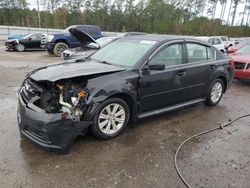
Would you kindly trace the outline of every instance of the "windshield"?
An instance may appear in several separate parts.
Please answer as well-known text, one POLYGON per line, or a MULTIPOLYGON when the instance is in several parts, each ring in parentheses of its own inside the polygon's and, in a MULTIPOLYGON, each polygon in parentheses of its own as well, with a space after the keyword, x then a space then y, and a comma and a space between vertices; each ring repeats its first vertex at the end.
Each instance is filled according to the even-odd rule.
POLYGON ((227 37, 220 37, 223 42, 228 41, 227 37))
POLYGON ((24 35, 23 39, 31 38, 30 37, 34 34, 29 34, 25 36, 24 35))
POLYGON ((103 37, 101 38, 96 40, 97 43, 102 47, 108 44, 114 40, 114 38, 107 38, 109 37, 105 38, 107 37, 103 37))
POLYGON ((240 48, 237 52, 237 54, 250 54, 250 44, 249 44, 247 45, 246 45, 240 48))
POLYGON ((120 39, 111 43, 95 53, 90 58, 97 61, 102 62, 111 63, 109 64, 119 65, 127 67, 131 67, 135 65, 139 59, 143 57, 143 55, 157 42, 153 41, 147 41, 141 40, 143 41, 133 40, 120 39))
POLYGON ((74 25, 70 26, 63 30, 63 32, 68 33, 69 33, 69 29, 76 27, 77 26, 72 26, 74 25))

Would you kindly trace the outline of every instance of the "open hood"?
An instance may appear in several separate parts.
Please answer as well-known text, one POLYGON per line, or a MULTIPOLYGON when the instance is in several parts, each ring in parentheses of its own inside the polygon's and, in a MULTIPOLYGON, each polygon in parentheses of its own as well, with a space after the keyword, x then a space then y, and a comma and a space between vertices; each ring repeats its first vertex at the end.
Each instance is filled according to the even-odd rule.
POLYGON ((91 43, 96 43, 97 45, 97 43, 94 38, 93 38, 88 34, 84 32, 83 32, 80 30, 76 28, 70 28, 69 31, 70 33, 84 45, 91 43))
POLYGON ((233 55, 229 55, 232 57, 233 61, 238 62, 245 62, 249 63, 250 61, 250 54, 231 54, 233 55))

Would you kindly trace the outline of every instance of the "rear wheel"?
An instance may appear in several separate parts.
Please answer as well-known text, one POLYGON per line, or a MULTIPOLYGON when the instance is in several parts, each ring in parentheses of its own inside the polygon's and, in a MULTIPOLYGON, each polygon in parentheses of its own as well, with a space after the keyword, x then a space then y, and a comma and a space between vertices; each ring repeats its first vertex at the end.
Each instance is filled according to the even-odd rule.
POLYGON ((23 52, 25 50, 25 46, 23 44, 19 43, 20 44, 16 44, 15 49, 20 52, 23 52))
POLYGON ((206 104, 210 106, 214 106, 218 104, 221 99, 223 95, 224 87, 225 87, 223 81, 220 79, 216 79, 211 85, 208 96, 207 97, 206 104))
POLYGON ((94 117, 94 123, 92 127, 92 130, 93 134, 99 138, 104 139, 112 138, 118 136, 124 129, 127 125, 129 121, 130 111, 129 113, 129 108, 125 101, 121 99, 117 98, 112 98, 105 101, 101 104, 100 104, 94 117))
POLYGON ((64 51, 68 49, 68 45, 66 43, 62 42, 58 42, 58 44, 57 42, 53 50, 54 55, 60 57, 63 52, 64 51))

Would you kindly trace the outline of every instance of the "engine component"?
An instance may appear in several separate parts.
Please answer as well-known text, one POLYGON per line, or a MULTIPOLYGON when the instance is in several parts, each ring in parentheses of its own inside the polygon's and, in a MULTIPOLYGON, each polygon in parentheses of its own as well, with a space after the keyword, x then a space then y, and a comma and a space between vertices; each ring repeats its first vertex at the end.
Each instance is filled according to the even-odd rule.
POLYGON ((61 111, 65 113, 66 111, 72 119, 76 120, 80 120, 81 116, 82 117, 85 105, 85 100, 87 93, 80 85, 71 83, 68 83, 64 85, 60 84, 57 84, 57 86, 60 90, 61 91, 59 99, 59 102, 62 106, 61 111))

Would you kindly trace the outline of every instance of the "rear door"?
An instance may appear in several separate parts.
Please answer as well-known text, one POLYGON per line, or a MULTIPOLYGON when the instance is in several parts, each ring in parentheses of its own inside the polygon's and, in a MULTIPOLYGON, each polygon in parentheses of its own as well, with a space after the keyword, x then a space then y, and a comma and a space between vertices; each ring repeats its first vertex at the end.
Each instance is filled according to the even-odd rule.
POLYGON ((211 47, 204 44, 193 41, 186 41, 185 44, 186 56, 185 61, 185 65, 186 75, 184 83, 185 87, 185 92, 183 95, 184 100, 189 100, 197 98, 205 97, 207 94, 207 89, 209 86, 209 82, 217 68, 216 63, 216 51, 211 47))
POLYGON ((142 68, 140 81, 139 86, 139 99, 140 113, 172 105, 183 101, 184 82, 186 74, 183 68, 183 54, 184 50, 183 45, 183 41, 179 41, 172 43, 168 43, 160 48, 155 55, 151 56, 153 57, 148 60, 148 65, 161 64, 165 64, 165 70, 153 70, 143 71, 147 65, 145 65, 142 68))

